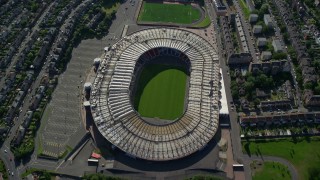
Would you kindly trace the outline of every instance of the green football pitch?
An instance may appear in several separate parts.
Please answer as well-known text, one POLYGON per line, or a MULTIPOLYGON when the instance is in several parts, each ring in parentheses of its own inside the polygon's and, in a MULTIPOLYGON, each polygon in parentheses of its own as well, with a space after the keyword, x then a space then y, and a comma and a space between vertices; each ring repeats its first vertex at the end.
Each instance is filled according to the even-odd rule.
POLYGON ((153 64, 145 66, 141 72, 136 93, 134 102, 135 108, 140 114, 143 117, 158 118, 168 120, 173 120, 182 116, 184 109, 184 102, 186 89, 186 85, 187 75, 184 69, 180 67, 175 67, 167 65, 153 64))
POLYGON ((173 23, 186 24, 190 24, 199 20, 201 16, 201 12, 197 9, 191 6, 192 5, 176 4, 167 4, 155 3, 147 2, 145 1, 140 12, 138 20, 140 21, 151 22, 163 22, 167 23, 169 22, 173 23))

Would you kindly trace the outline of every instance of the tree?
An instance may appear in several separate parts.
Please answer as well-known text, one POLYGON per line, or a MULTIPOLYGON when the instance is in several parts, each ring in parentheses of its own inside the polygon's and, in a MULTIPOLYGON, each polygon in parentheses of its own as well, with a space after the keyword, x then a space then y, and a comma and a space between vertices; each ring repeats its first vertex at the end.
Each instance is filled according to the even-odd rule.
POLYGON ((287 32, 287 30, 286 26, 282 23, 281 22, 280 29, 281 33, 283 33, 287 32))
POLYGON ((41 118, 41 113, 37 111, 35 112, 34 112, 33 116, 36 120, 40 120, 41 118))
POLYGON ((32 60, 34 58, 34 54, 31 52, 30 51, 27 55, 28 60, 32 60))
POLYGON ((257 76, 256 81, 257 86, 261 88, 261 87, 265 87, 265 84, 264 84, 267 80, 268 77, 264 74, 259 74, 261 75, 257 76))
POLYGON ((314 85, 312 84, 314 83, 308 82, 304 84, 304 88, 307 89, 313 89, 314 85))
POLYGON ((234 81, 232 81, 231 84, 231 90, 233 99, 239 99, 239 88, 236 82, 234 81))
POLYGON ((307 49, 311 48, 312 42, 311 40, 308 40, 307 39, 306 44, 307 49))
POLYGON ((51 174, 45 170, 44 170, 39 178, 39 180, 47 180, 52 179, 51 176, 51 174))
POLYGON ((269 27, 264 24, 262 26, 262 33, 264 34, 268 34, 270 30, 269 27))
POLYGON ((319 81, 317 85, 314 89, 314 93, 318 95, 320 95, 320 83, 319 81))
POLYGON ((255 98, 254 102, 255 106, 258 106, 260 103, 260 99, 259 98, 255 98))
POLYGON ((263 20, 264 14, 269 14, 269 12, 268 7, 269 9, 268 3, 267 5, 266 3, 262 5, 259 11, 258 15, 260 20, 263 20))
POLYGON ((315 67, 316 72, 320 72, 320 60, 314 60, 313 63, 312 62, 314 69, 315 67))
POLYGON ((121 178, 119 177, 106 176, 102 174, 98 173, 94 174, 87 174, 82 177, 83 180, 121 180, 121 178))
POLYGON ((290 44, 290 41, 288 32, 284 32, 286 33, 283 33, 283 36, 285 44, 290 44))
POLYGON ((254 83, 249 81, 248 81, 244 83, 244 87, 245 89, 248 93, 253 91, 254 85, 254 83))
POLYGON ((287 58, 287 54, 282 52, 278 52, 280 53, 273 53, 272 58, 273 59, 277 60, 286 59, 287 58))

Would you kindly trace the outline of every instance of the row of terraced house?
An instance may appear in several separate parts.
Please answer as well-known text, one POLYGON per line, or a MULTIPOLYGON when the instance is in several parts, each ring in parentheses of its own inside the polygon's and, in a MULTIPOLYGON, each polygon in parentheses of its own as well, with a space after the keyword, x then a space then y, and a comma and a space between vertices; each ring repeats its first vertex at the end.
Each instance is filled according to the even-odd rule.
MULTIPOLYGON (((301 69, 302 70, 303 84, 304 85, 307 83, 316 83, 319 79, 320 78, 316 75, 315 68, 310 65, 312 61, 307 52, 306 46, 301 42, 302 37, 300 32, 301 32, 299 28, 295 22, 292 14, 292 10, 290 9, 289 5, 281 1, 274 0, 274 2, 278 9, 281 15, 283 20, 286 24, 288 32, 290 36, 292 46, 296 50, 298 62, 301 69)), ((304 103, 306 106, 319 106, 320 104, 320 95, 315 95, 313 91, 311 90, 305 90, 304 93, 303 97, 304 103)))
POLYGON ((254 127, 262 127, 274 125, 278 126, 281 125, 292 125, 297 124, 295 125, 312 124, 320 124, 320 112, 308 112, 306 113, 295 113, 278 115, 268 116, 256 116, 240 117, 240 125, 243 127, 249 127, 247 126, 254 127))

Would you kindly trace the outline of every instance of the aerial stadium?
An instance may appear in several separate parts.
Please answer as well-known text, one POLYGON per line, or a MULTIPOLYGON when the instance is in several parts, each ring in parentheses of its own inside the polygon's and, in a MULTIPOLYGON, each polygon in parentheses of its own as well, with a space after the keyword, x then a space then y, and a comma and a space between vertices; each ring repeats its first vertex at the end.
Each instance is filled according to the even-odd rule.
POLYGON ((191 32, 179 29, 163 28, 155 28, 137 31, 121 39, 108 50, 99 65, 95 79, 92 84, 90 98, 90 102, 93 119, 98 129, 105 139, 121 150, 133 157, 154 161, 165 161, 183 158, 195 152, 204 148, 215 135, 218 129, 219 115, 219 105, 220 73, 218 56, 213 47, 203 38, 191 32))

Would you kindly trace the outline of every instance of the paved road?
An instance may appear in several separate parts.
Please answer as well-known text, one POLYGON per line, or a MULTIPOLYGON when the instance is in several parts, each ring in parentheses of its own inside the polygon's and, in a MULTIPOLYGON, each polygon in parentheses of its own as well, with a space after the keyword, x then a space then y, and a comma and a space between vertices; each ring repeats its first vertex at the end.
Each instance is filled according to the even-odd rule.
POLYGON ((252 161, 256 160, 261 161, 271 161, 278 162, 282 164, 287 166, 289 171, 290 171, 291 174, 291 178, 294 180, 298 180, 298 173, 294 166, 288 161, 285 159, 279 157, 269 156, 260 156, 252 155, 250 158, 248 155, 244 155, 244 158, 248 161, 252 161))
POLYGON ((1 159, 4 163, 7 170, 9 169, 10 170, 9 179, 9 180, 13 179, 12 180, 16 179, 15 177, 11 175, 11 172, 13 172, 15 176, 16 172, 17 173, 15 169, 15 162, 10 160, 11 159, 13 159, 13 155, 10 151, 10 148, 3 145, 1 149, 0 154, 1 159), (6 150, 7 152, 4 151, 6 150))
POLYGON ((221 60, 226 60, 222 57, 224 57, 224 51, 225 53, 223 46, 222 47, 221 36, 222 32, 220 28, 219 27, 217 20, 217 15, 215 11, 214 4, 206 1, 207 8, 208 14, 210 17, 212 23, 215 29, 216 29, 215 34, 215 38, 214 40, 216 44, 218 49, 216 50, 221 60))
MULTIPOLYGON (((219 28, 217 31, 216 38, 217 43, 218 47, 218 51, 220 59, 220 65, 224 79, 224 82, 228 107, 229 111, 230 123, 231 128, 230 133, 233 152, 234 161, 244 164, 245 171, 245 175, 246 179, 251 179, 251 175, 249 170, 249 162, 243 160, 243 154, 241 146, 240 129, 240 127, 237 121, 237 115, 236 111, 233 111, 231 105, 233 100, 232 100, 230 84, 231 84, 231 79, 229 75, 229 67, 227 66, 225 61, 226 61, 221 52, 223 52, 224 48, 222 45, 221 38, 222 33, 219 28)), ((210 4, 211 6, 208 7, 208 12, 211 17, 212 21, 213 24, 214 22, 215 27, 219 27, 216 19, 217 17, 215 12, 214 5, 210 4)))

